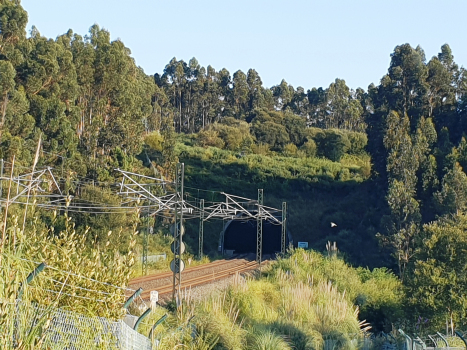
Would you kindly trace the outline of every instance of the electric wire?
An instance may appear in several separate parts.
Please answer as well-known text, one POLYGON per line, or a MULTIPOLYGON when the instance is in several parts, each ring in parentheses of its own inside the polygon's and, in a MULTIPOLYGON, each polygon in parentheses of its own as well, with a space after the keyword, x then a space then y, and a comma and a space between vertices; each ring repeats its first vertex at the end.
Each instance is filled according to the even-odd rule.
MULTIPOLYGON (((50 199, 49 203, 24 203, 17 200, 19 198, 28 197, 23 193, 12 198, 16 200, 9 200, 8 203, 27 205, 34 205, 45 209, 54 210, 63 210, 69 212, 95 214, 114 214, 115 212, 139 210, 147 211, 152 210, 151 216, 156 216, 164 218, 170 218, 170 216, 163 211, 173 211, 176 203, 173 199, 177 194, 171 193, 162 196, 158 196, 146 191, 136 191, 133 187, 155 186, 160 186, 162 183, 141 184, 135 183, 125 184, 127 190, 122 192, 123 181, 119 183, 112 183, 112 185, 120 184, 120 189, 119 194, 127 197, 126 205, 111 205, 94 201, 79 199, 72 199, 70 203, 67 202, 73 197, 54 194, 46 195, 38 194, 36 198, 46 198, 50 199), (156 204, 142 205, 137 202, 144 200, 154 201, 156 204), (142 197, 130 197, 130 193, 137 194, 142 197), (152 197, 146 197, 148 193, 152 197), (62 201, 66 201, 66 203, 59 203, 62 201)), ((205 201, 205 221, 209 222, 209 219, 213 217, 219 218, 236 219, 238 212, 242 212, 252 218, 259 218, 257 214, 248 214, 250 211, 244 207, 255 202, 254 200, 217 191, 207 190, 191 187, 185 187, 197 191, 226 196, 225 201, 205 201), (228 208, 229 205, 240 208, 228 208), (224 204, 227 208, 223 208, 224 204)), ((199 198, 194 196, 187 192, 183 201, 186 210, 185 218, 190 219, 199 218, 199 209, 197 205, 199 198), (191 201, 187 199, 191 198, 195 199, 191 201)), ((270 219, 278 224, 282 223, 273 215, 281 210, 270 207, 262 206, 262 210, 265 214, 260 216, 264 219, 270 219)), ((25 174, 15 178, 14 182, 26 189, 32 187, 32 183, 38 179, 26 179, 30 174, 25 174), (19 182, 28 180, 31 184, 27 186, 19 182)), ((127 178, 131 175, 142 178, 149 179, 155 179, 148 176, 126 172, 123 179, 127 178)), ((44 175, 47 170, 54 177, 49 166, 44 170, 38 170, 32 173, 44 175)), ((52 179, 56 185, 56 179, 52 179)), ((0 202, 6 201, 0 198, 0 202)), ((44 191, 39 187, 38 189, 44 191)))

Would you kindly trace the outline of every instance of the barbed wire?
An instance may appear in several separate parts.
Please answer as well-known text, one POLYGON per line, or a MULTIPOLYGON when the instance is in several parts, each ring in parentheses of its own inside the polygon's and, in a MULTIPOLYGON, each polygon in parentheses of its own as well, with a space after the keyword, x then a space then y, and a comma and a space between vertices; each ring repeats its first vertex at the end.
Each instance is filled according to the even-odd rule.
POLYGON ((75 288, 77 289, 95 293, 113 296, 115 295, 114 293, 110 293, 108 292, 91 289, 90 289, 72 284, 64 282, 59 281, 54 279, 50 277, 44 276, 44 278, 56 283, 61 284, 59 285, 66 286, 71 288, 75 288))
MULTIPOLYGON (((104 303, 108 302, 104 300, 91 298, 83 296, 76 295, 72 295, 64 292, 62 291, 59 292, 57 291, 46 289, 44 290, 51 293, 65 295, 74 298, 78 298, 83 299, 100 302, 104 303)), ((33 286, 32 286, 33 288, 35 287, 33 286)))
MULTIPOLYGON (((133 289, 128 287, 122 287, 118 286, 105 282, 100 281, 92 278, 80 275, 70 271, 61 270, 61 269, 46 264, 45 268, 48 269, 46 268, 53 270, 72 276, 88 280, 97 283, 115 288, 128 291, 134 292, 137 291, 133 289)), ((27 259, 22 258, 18 258, 21 260, 32 263, 38 265, 42 263, 43 262, 39 262, 27 259)))

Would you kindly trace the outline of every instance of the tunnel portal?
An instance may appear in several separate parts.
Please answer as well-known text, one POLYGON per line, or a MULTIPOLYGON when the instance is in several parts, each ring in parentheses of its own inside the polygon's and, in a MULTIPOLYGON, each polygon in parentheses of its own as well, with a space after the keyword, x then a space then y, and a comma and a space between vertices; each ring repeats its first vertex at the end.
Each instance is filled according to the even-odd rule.
MULTIPOLYGON (((257 245, 257 221, 239 218, 228 222, 225 227, 223 233, 223 246, 221 245, 222 251, 233 251, 234 254, 256 253, 257 245)), ((282 226, 270 220, 263 220, 262 239, 262 255, 280 253, 281 251, 281 242, 282 226)), ((287 231, 286 240, 286 247, 292 242, 291 235, 287 231)))

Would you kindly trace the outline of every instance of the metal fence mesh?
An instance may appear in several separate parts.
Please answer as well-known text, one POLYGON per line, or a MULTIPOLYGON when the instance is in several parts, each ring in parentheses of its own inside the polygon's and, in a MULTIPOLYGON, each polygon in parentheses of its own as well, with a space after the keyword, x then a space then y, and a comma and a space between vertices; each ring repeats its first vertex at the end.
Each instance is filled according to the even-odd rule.
POLYGON ((21 337, 40 325, 43 330, 42 335, 43 338, 42 349, 64 350, 87 350, 104 349, 127 350, 152 350, 151 341, 146 337, 131 328, 122 321, 111 321, 105 318, 97 317, 88 317, 72 312, 59 309, 47 309, 41 306, 35 305, 24 305, 19 301, 16 306, 16 329, 17 337, 21 337))

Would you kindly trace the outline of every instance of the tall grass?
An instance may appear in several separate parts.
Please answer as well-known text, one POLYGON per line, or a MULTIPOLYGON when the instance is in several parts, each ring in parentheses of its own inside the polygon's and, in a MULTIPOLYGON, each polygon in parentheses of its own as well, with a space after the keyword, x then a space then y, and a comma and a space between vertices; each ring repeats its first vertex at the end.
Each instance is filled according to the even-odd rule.
MULTIPOLYGON (((238 278, 222 293, 212 294, 195 304, 193 312, 197 329, 202 331, 203 336, 212 341, 209 346, 218 349, 320 349, 333 343, 333 349, 350 349, 355 346, 356 339, 363 338, 364 332, 368 329, 368 325, 358 319, 358 307, 351 302, 345 292, 340 292, 330 281, 309 279, 304 281, 290 273, 273 267, 267 274, 259 278, 238 278)), ((296 253, 286 260, 294 264, 296 253)), ((200 345, 200 341, 196 336, 194 342, 200 345)), ((279 262, 272 265, 283 263, 279 262)))
POLYGON ((228 297, 227 293, 216 294, 210 296, 197 305, 196 310, 196 324, 206 332, 215 335, 219 338, 218 343, 220 348, 227 349, 234 349, 239 350, 244 348, 245 344, 245 339, 247 332, 243 327, 243 322, 239 315, 240 311, 234 300, 228 297))
POLYGON ((30 301, 30 289, 24 283, 28 275, 32 270, 32 266, 19 258, 18 254, 9 252, 7 247, 3 244, 0 260, 0 348, 7 350, 40 347, 44 340, 44 331, 50 322, 49 313, 47 310, 40 315, 36 315, 30 301), (20 294, 20 289, 22 292, 22 303, 17 302, 20 294), (30 321, 36 319, 35 324, 30 321))
MULTIPOLYGON (((108 232, 105 248, 99 245, 90 246, 86 240, 86 236, 77 234, 70 218, 65 215, 61 216, 59 225, 62 229, 55 231, 54 224, 59 218, 56 212, 51 216, 52 220, 47 226, 39 218, 39 213, 32 206, 27 213, 22 205, 9 205, 0 215, 1 228, 2 234, 0 244, 0 349, 45 349, 52 350, 66 348, 68 343, 80 347, 79 342, 86 343, 85 349, 111 349, 117 344, 113 334, 98 322, 94 324, 85 324, 81 315, 106 317, 112 320, 119 319, 124 313, 122 306, 125 299, 124 288, 128 282, 134 258, 135 231, 127 235, 122 232, 108 232), (49 333, 60 309, 74 311, 66 316, 70 331, 62 333, 54 327, 54 334, 49 333), (33 279, 31 283, 26 283, 27 277, 40 262, 46 262, 47 268, 33 279), (124 234, 128 245, 126 254, 121 254, 117 246, 124 234), (77 331, 80 335, 79 340, 76 336, 77 331), (95 334, 99 334, 97 343, 95 334)), ((28 199, 29 203, 34 203, 33 199, 28 199)))
POLYGON ((245 278, 237 276, 232 284, 223 292, 217 292, 208 295, 200 301, 189 301, 191 312, 195 317, 192 322, 196 327, 197 332, 192 333, 192 338, 176 336, 178 343, 167 341, 173 338, 173 333, 160 334, 163 343, 167 343, 166 349, 180 345, 192 349, 296 349, 300 350, 317 349, 337 350, 342 349, 350 350, 360 348, 370 327, 365 321, 359 319, 359 307, 354 303, 358 296, 366 293, 368 298, 372 298, 372 292, 365 283, 371 282, 372 289, 385 285, 378 283, 378 279, 386 282, 391 279, 389 274, 379 271, 375 274, 370 271, 361 272, 348 266, 339 257, 326 257, 317 253, 300 250, 293 250, 289 257, 277 260, 258 278, 245 278))
POLYGON ((260 330, 254 329, 250 337, 249 345, 247 349, 250 350, 288 350, 292 349, 290 345, 284 338, 284 337, 277 334, 270 330, 260 330))

